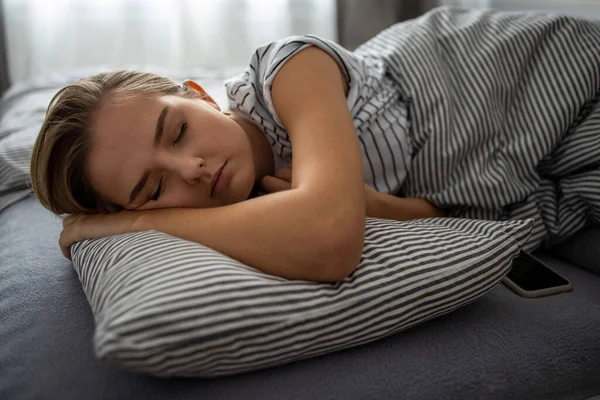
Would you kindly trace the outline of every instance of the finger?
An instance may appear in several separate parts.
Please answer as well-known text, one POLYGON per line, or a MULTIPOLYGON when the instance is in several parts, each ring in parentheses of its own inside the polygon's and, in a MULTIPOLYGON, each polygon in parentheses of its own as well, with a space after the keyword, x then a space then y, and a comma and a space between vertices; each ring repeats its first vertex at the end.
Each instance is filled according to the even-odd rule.
POLYGON ((71 254, 70 256, 70 251, 67 247, 67 249, 62 248, 61 250, 64 257, 68 259, 70 261, 72 261, 71 254))
POLYGON ((67 230, 63 230, 60 235, 59 241, 59 245, 61 249, 61 251, 64 257, 70 260, 71 260, 70 247, 72 243, 72 242, 68 237, 68 232, 67 230))
POLYGON ((278 170, 275 176, 288 182, 291 182, 292 180, 292 170, 289 168, 283 168, 279 170, 278 170))
POLYGON ((266 176, 261 179, 260 186, 265 192, 272 193, 288 190, 291 188, 291 184, 284 180, 271 176, 266 176))
POLYGON ((261 181, 260 186, 265 192, 269 193, 273 193, 288 190, 291 188, 291 184, 288 182, 279 178, 272 176, 265 176, 261 181))
POLYGON ((60 241, 59 239, 59 245, 61 249, 63 256, 69 260, 71 260, 70 247, 62 243, 62 237, 60 241))

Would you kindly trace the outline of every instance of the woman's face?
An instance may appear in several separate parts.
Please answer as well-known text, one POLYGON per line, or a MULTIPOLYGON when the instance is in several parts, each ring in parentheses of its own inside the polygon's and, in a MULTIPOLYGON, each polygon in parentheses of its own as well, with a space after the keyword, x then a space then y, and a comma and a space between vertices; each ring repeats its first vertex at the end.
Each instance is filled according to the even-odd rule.
POLYGON ((247 199, 254 185, 256 172, 250 142, 244 130, 235 120, 219 111, 217 106, 209 100, 193 99, 169 95, 159 97, 126 99, 114 104, 106 104, 95 114, 91 132, 91 145, 86 166, 87 176, 93 188, 105 199, 129 209, 144 210, 148 209, 182 207, 205 208, 233 204, 247 199))

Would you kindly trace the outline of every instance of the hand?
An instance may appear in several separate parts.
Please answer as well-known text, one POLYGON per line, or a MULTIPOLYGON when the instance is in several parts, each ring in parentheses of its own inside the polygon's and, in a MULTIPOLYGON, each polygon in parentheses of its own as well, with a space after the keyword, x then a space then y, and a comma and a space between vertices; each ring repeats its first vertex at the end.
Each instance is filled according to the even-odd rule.
POLYGON ((96 214, 88 215, 84 214, 78 215, 70 215, 63 219, 63 230, 60 236, 59 243, 62 253, 67 259, 71 260, 70 247, 74 243, 88 239, 99 238, 119 234, 136 231, 136 221, 144 211, 136 211, 124 210, 117 213, 107 214, 96 214))
POLYGON ((292 173, 291 168, 282 168, 276 172, 274 176, 267 175, 262 178, 260 182, 260 187, 265 194, 278 192, 291 189, 292 173))
MULTIPOLYGON (((261 189, 266 193, 273 193, 291 189, 292 172, 291 168, 282 168, 276 172, 275 176, 266 176, 261 180, 260 185, 261 189)), ((365 184, 366 198, 366 215, 370 217, 379 217, 381 200, 383 195, 369 186, 365 184)))

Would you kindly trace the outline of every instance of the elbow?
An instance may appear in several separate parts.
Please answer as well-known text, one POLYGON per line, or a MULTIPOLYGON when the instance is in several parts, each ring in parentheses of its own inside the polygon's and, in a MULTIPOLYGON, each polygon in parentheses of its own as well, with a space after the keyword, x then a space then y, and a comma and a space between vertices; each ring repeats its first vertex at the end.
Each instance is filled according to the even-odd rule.
POLYGON ((332 226, 321 231, 322 233, 319 237, 319 244, 321 256, 318 263, 321 274, 320 280, 325 282, 340 281, 345 279, 353 273, 358 266, 360 262, 364 245, 365 231, 365 221, 360 221, 349 227, 342 225, 332 226))
POLYGON ((351 258, 346 256, 339 256, 334 258, 333 258, 329 264, 329 268, 323 271, 326 271, 320 280, 324 282, 331 282, 342 281, 349 277, 356 269, 360 262, 360 257, 355 258, 351 258))

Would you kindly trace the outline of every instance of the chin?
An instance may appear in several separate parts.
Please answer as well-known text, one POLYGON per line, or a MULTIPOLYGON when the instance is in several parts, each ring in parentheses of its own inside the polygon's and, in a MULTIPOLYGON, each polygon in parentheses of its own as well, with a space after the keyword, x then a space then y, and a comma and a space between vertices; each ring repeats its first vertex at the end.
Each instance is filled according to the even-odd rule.
POLYGON ((232 178, 224 192, 220 193, 218 201, 219 205, 223 206, 238 203, 247 200, 250 196, 253 190, 255 177, 253 165, 245 168, 232 168, 232 178))
POLYGON ((235 202, 239 202, 247 200, 250 196, 254 187, 255 181, 255 177, 253 173, 249 173, 247 174, 239 174, 242 175, 237 177, 241 178, 235 187, 236 196, 235 197, 235 202))
POLYGON ((249 187, 244 187, 244 189, 243 190, 239 190, 236 194, 236 196, 232 196, 231 201, 229 204, 233 204, 241 202, 249 199, 250 196, 252 191, 253 185, 249 187))
POLYGON ((227 193, 221 193, 222 197, 217 200, 218 204, 215 206, 223 206, 230 205, 241 202, 247 200, 251 192, 252 187, 246 190, 246 185, 242 186, 230 187, 227 193))

